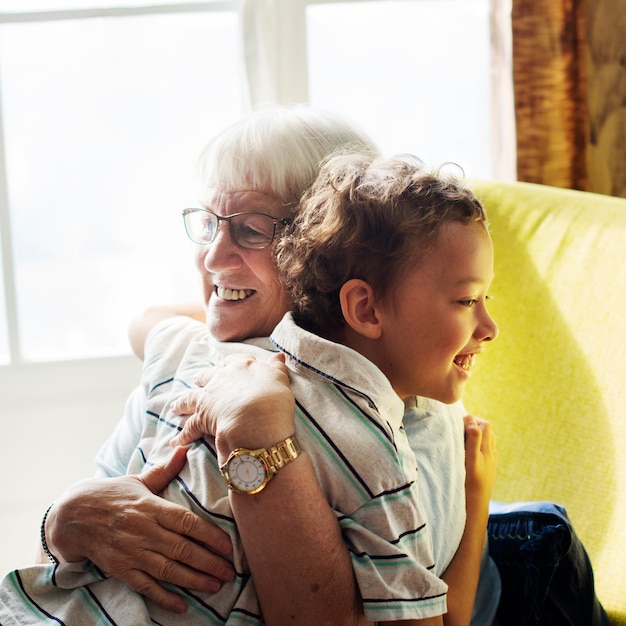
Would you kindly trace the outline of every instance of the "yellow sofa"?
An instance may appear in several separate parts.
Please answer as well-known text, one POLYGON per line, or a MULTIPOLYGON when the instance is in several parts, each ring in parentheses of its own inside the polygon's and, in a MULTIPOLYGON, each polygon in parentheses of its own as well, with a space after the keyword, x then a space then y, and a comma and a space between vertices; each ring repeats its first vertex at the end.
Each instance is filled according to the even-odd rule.
POLYGON ((488 213, 495 248, 496 269, 490 309, 500 328, 499 339, 481 356, 464 400, 469 411, 493 421, 498 438, 499 462, 494 498, 501 501, 552 500, 565 506, 590 555, 594 567, 597 593, 613 624, 626 625, 626 199, 524 183, 478 182, 473 185, 488 213))

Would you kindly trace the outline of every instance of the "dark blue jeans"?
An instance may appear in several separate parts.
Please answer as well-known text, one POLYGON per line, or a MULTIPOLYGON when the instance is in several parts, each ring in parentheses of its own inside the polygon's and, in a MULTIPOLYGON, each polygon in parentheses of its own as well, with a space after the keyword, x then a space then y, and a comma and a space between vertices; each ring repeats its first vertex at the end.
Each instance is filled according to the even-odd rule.
POLYGON ((609 621, 595 594, 593 570, 584 546, 576 534, 564 509, 556 504, 544 502, 509 505, 493 504, 488 525, 489 551, 499 570, 502 584, 502 594, 497 616, 497 625, 504 626, 609 626, 609 621))

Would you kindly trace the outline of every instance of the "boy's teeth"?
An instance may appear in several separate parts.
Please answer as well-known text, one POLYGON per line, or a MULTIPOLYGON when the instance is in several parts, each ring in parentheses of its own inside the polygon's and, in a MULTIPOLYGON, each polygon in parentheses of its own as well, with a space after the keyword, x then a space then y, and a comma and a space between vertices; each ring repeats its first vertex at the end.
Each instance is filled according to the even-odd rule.
POLYGON ((252 290, 234 289, 225 288, 221 287, 217 287, 216 291, 218 296, 219 297, 226 300, 230 300, 234 301, 238 300, 242 300, 246 298, 254 292, 252 290))
POLYGON ((454 359, 454 363, 458 366, 465 370, 471 369, 473 362, 473 355, 459 355, 454 359))

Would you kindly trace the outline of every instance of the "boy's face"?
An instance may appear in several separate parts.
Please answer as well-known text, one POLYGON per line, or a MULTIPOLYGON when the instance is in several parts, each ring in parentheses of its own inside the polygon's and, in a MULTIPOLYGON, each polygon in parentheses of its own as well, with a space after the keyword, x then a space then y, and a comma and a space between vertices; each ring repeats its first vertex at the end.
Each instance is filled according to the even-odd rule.
POLYGON ((493 244, 486 228, 482 223, 451 222, 443 227, 436 245, 417 267, 399 279, 392 302, 386 303, 379 310, 383 326, 378 353, 378 365, 391 381, 395 391, 402 398, 413 395, 425 396, 451 404, 460 399, 471 374, 474 356, 482 351, 484 342, 494 340, 498 332, 497 326, 488 313, 486 306, 487 293, 493 277, 493 244))

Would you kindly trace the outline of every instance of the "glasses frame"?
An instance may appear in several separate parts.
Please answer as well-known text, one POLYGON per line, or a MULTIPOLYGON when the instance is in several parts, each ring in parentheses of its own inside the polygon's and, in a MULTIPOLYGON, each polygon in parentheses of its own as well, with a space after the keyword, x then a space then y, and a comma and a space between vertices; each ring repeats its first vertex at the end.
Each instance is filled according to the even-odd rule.
POLYGON ((232 219, 244 215, 254 215, 266 217, 271 220, 273 225, 271 239, 266 244, 253 246, 242 244, 233 230, 229 230, 233 242, 238 246, 244 249, 264 249, 270 246, 275 239, 277 226, 285 227, 293 224, 293 218, 290 217, 280 218, 261 212, 240 212, 225 216, 218 215, 207 209, 196 207, 194 208, 187 208, 182 211, 186 235, 193 242, 200 245, 210 245, 215 239, 219 230, 220 222, 228 222, 232 219), (216 218, 217 225, 210 241, 199 241, 191 236, 187 223, 187 216, 195 213, 204 213, 209 214, 216 218))

